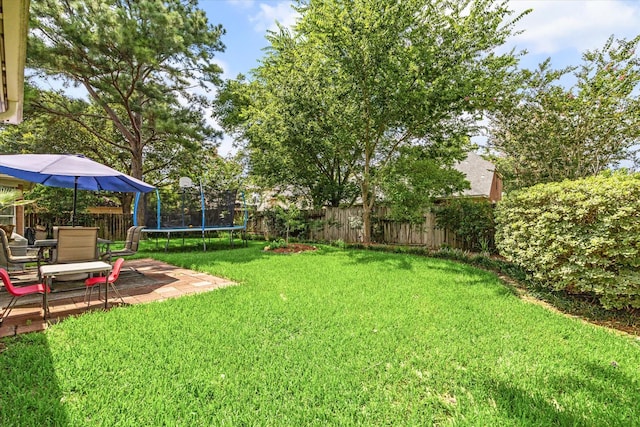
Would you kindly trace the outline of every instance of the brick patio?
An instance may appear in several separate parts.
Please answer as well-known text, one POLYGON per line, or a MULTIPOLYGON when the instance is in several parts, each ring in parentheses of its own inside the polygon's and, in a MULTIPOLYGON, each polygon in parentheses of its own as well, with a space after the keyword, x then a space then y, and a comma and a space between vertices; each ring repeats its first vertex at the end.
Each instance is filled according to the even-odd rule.
MULTIPOLYGON (((151 259, 126 260, 116 285, 126 304, 138 304, 178 297, 183 295, 204 292, 236 284, 231 281, 171 265, 151 259)), ((83 313, 89 310, 104 309, 104 300, 99 299, 95 290, 89 308, 84 300, 85 292, 83 281, 59 283, 54 282, 53 290, 48 299, 50 315, 46 322, 42 317, 42 296, 23 297, 0 327, 0 337, 44 330, 50 325, 67 317, 83 313)), ((12 280, 17 285, 36 282, 35 272, 33 272, 12 274, 12 280)), ((0 307, 5 308, 11 296, 1 287, 0 292, 0 307)), ((109 308, 122 304, 117 296, 109 292, 109 308)))

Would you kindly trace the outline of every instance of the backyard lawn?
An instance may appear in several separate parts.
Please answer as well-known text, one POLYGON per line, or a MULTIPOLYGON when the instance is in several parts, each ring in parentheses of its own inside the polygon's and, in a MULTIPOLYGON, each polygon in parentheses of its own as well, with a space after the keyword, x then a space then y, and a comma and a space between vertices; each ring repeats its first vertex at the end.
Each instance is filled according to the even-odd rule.
POLYGON ((493 274, 449 261, 408 255, 321 247, 317 251, 285 256, 261 251, 265 243, 250 242, 249 247, 180 253, 143 251, 140 256, 151 256, 170 263, 233 279, 241 285, 160 303, 124 307, 65 320, 45 332, 0 340, 0 426, 86 425, 153 426, 271 425, 276 426, 327 425, 463 425, 486 426, 559 425, 632 426, 640 422, 640 339, 564 316, 520 299, 493 274))

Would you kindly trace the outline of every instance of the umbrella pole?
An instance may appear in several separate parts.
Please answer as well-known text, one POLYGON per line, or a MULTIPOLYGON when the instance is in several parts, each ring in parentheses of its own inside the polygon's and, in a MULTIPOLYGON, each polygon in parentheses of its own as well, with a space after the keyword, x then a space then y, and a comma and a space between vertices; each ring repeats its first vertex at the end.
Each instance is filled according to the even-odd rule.
POLYGON ((78 178, 76 175, 74 182, 73 204, 73 206, 71 220, 72 227, 76 226, 75 225, 76 217, 76 212, 77 194, 78 178))

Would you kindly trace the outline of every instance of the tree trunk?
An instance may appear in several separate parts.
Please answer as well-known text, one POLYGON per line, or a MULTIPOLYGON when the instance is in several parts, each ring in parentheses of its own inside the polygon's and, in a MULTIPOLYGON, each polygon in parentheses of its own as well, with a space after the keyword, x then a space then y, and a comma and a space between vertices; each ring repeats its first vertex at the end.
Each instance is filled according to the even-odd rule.
POLYGON ((367 204, 363 204, 363 226, 364 230, 363 239, 363 243, 367 244, 371 242, 371 210, 367 204))
POLYGON ((369 186, 370 186, 369 178, 367 172, 366 173, 367 168, 365 166, 365 172, 361 186, 362 193, 363 215, 363 243, 367 244, 371 242, 371 204, 370 199, 371 195, 369 186))
POLYGON ((367 244, 371 243, 371 212, 375 199, 375 194, 372 194, 371 187, 370 167, 372 156, 371 150, 368 148, 370 144, 364 144, 368 147, 365 149, 364 168, 363 179, 361 185, 363 209, 363 243, 367 244))
MULTIPOLYGON (((131 148, 131 176, 138 179, 143 180, 143 145, 141 140, 142 136, 138 133, 137 137, 129 141, 131 148)), ((138 205, 138 211, 133 213, 136 217, 133 221, 139 225, 144 225, 145 217, 145 207, 144 202, 138 205)), ((138 129, 141 129, 142 119, 141 114, 134 114, 134 118, 138 129)), ((131 212, 131 207, 132 197, 129 200, 129 207, 127 212, 131 212)))

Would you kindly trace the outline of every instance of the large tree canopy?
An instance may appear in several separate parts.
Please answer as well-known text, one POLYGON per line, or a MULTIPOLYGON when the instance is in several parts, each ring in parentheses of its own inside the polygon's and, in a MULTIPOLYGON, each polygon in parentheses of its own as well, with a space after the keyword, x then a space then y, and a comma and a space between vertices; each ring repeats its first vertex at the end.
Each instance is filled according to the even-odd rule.
MULTIPOLYGON (((43 96, 42 91, 26 84, 25 91, 24 121, 18 125, 0 127, 0 153, 79 153, 119 170, 126 171, 131 163, 129 154, 109 144, 105 144, 102 138, 98 138, 84 126, 63 116, 43 112, 41 108, 34 110, 32 101, 35 96, 41 99, 63 98, 60 93, 50 93, 43 96)), ((215 150, 182 150, 177 159, 173 158, 169 166, 156 173, 148 173, 144 179, 159 186, 168 185, 177 185, 178 177, 189 176, 197 183, 211 175, 215 175, 214 179, 226 188, 238 188, 238 183, 233 178, 241 175, 236 162, 218 157, 215 150)), ((68 189, 41 186, 37 186, 25 197, 38 199, 32 208, 50 212, 70 212, 72 206, 71 199, 73 192, 68 189)), ((92 128, 103 137, 111 135, 114 140, 122 138, 113 123, 100 118, 101 108, 94 103, 89 103, 80 99, 65 99, 63 100, 85 116, 85 124, 90 123, 92 128)), ((132 193, 103 194, 83 191, 78 193, 77 207, 80 213, 85 207, 106 204, 111 205, 116 198, 126 214, 131 211, 132 193)), ((145 158, 145 167, 151 167, 155 164, 167 164, 165 159, 154 160, 155 156, 145 158)))
POLYGON ((216 132, 205 123, 205 109, 208 105, 206 93, 211 83, 219 84, 220 67, 213 62, 214 53, 225 49, 219 38, 225 33, 222 27, 210 25, 203 11, 198 9, 196 0, 94 0, 90 1, 43 0, 31 3, 31 34, 29 39, 28 66, 35 72, 33 82, 56 80, 66 86, 57 92, 41 91, 33 101, 35 108, 47 114, 62 117, 73 122, 96 141, 109 147, 121 159, 127 159, 126 172, 137 178, 142 178, 159 185, 180 167, 193 166, 199 150, 215 147, 216 132), (63 94, 71 87, 80 87, 86 94, 85 99, 71 99, 63 94))
POLYGON ((640 141, 640 99, 638 91, 640 80, 640 59, 636 52, 640 40, 639 36, 630 41, 609 39, 602 49, 584 53, 582 66, 557 70, 551 69, 550 59, 541 64, 536 71, 523 70, 524 89, 513 93, 505 103, 512 105, 492 115, 490 125, 489 148, 497 155, 496 160, 497 167, 505 179, 506 188, 512 189, 530 186, 539 183, 552 182, 593 176, 606 169, 619 166, 624 160, 633 161, 640 141), (566 82, 570 77, 575 83, 570 87, 566 87, 566 82))
POLYGON ((502 95, 506 77, 517 60, 512 53, 498 54, 493 51, 512 34, 514 22, 505 2, 489 0, 448 1, 402 0, 311 0, 297 2, 301 18, 291 32, 283 29, 270 35, 271 45, 262 63, 254 72, 255 80, 244 85, 228 84, 232 91, 219 108, 226 128, 233 129, 247 141, 253 170, 277 179, 289 179, 291 183, 308 185, 318 201, 336 203, 353 196, 347 186, 356 183, 364 208, 365 240, 370 240, 370 215, 385 174, 410 169, 389 166, 405 154, 432 159, 436 165, 444 167, 463 157, 478 112, 489 106, 502 95), (423 151, 421 155, 402 147, 414 147, 423 151))

